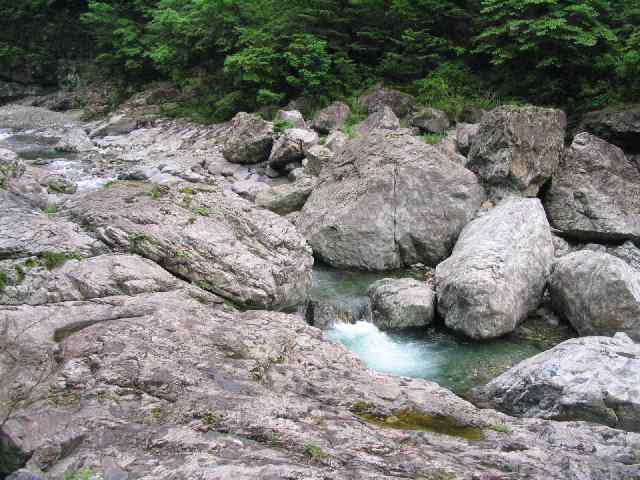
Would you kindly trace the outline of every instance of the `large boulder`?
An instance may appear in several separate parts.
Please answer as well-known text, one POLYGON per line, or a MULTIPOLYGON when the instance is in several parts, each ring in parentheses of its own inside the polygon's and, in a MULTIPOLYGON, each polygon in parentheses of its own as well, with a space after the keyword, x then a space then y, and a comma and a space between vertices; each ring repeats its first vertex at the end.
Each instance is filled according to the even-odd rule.
POLYGON ((369 287, 367 292, 371 302, 372 320, 380 329, 396 329, 420 327, 430 324, 433 320, 435 312, 435 294, 432 288, 424 282, 409 278, 394 279, 389 277, 375 282, 369 287))
POLYGON ((318 184, 305 205, 297 225, 309 242, 317 256, 332 266, 382 271, 420 262, 433 266, 447 256, 463 226, 472 219, 484 199, 484 193, 475 176, 466 169, 451 162, 437 149, 402 131, 377 129, 360 136, 346 144, 334 160, 323 168, 318 184))
POLYGON ((313 124, 313 128, 321 134, 328 134, 335 130, 341 129, 344 125, 351 112, 351 111, 348 105, 342 102, 334 102, 324 109, 319 111, 314 118, 313 124))
POLYGON ((550 291, 553 306, 557 313, 569 321, 581 335, 612 335, 618 332, 623 332, 640 342, 640 273, 622 260, 606 253, 584 250, 565 255, 556 262, 550 280, 550 291))
POLYGON ((246 164, 259 163, 265 161, 269 158, 273 144, 273 127, 271 123, 267 122, 257 115, 241 112, 232 119, 229 134, 223 146, 223 155, 226 160, 233 163, 246 164))
POLYGON ((568 340, 553 348, 520 363, 476 391, 473 396, 484 406, 494 407, 511 415, 562 420, 579 420, 599 423, 626 430, 640 431, 640 397, 637 392, 640 381, 640 345, 635 344, 623 333, 612 338, 604 337, 586 337, 568 340))
POLYGON ((315 145, 306 151, 306 156, 304 161, 303 159, 304 170, 307 175, 315 176, 319 176, 324 166, 331 162, 335 154, 327 147, 320 145, 315 145))
POLYGON ((101 138, 109 136, 119 136, 128 134, 135 130, 143 126, 147 123, 139 117, 122 114, 115 114, 90 132, 90 138, 101 138))
POLYGON ((580 124, 579 131, 587 131, 611 143, 620 147, 627 152, 640 152, 640 107, 636 107, 617 110, 612 109, 587 113, 580 124))
POLYGON ((566 234, 580 240, 607 241, 631 239, 636 240, 640 239, 640 172, 626 157, 621 149, 599 138, 587 133, 581 133, 575 137, 571 146, 566 153, 554 178, 551 187, 545 195, 544 202, 552 225, 566 234))
POLYGON ((550 228, 540 201, 536 199, 507 199, 487 213, 468 224, 462 232, 450 257, 436 267, 436 288, 438 300, 438 310, 447 326, 474 339, 494 338, 513 331, 540 303, 554 258, 554 249, 550 228))
POLYGON ((282 170, 289 164, 295 162, 299 162, 305 157, 305 151, 315 145, 319 142, 319 137, 317 133, 311 130, 295 128, 290 128, 278 137, 274 144, 269 157, 269 165, 276 170, 282 170))
POLYGON ((471 146, 472 140, 478 133, 480 129, 480 124, 462 123, 458 123, 456 126, 456 147, 460 154, 467 156, 469 152, 471 146))
POLYGON ((26 166, 22 160, 18 158, 18 155, 11 150, 0 148, 0 188, 7 188, 12 181, 21 177, 25 173, 26 166))
POLYGON ((306 129, 307 127, 306 123, 302 114, 297 110, 279 110, 274 118, 274 121, 277 121, 289 123, 293 128, 306 129))
POLYGON ((358 100, 359 104, 365 108, 367 113, 371 114, 386 107, 390 108, 397 117, 404 118, 414 111, 416 107, 416 102, 415 98, 408 94, 392 89, 384 87, 382 84, 378 84, 365 92, 358 100))
POLYGON ((566 118, 564 113, 559 110, 536 107, 500 107, 483 115, 478 134, 472 137, 467 168, 477 173, 492 195, 500 199, 509 194, 514 194, 536 197, 540 188, 555 172, 564 149, 566 118))
POLYGON ((420 131, 428 133, 443 133, 450 127, 450 121, 446 113, 440 110, 432 108, 424 108, 409 117, 409 124, 414 127, 418 128, 420 131))
POLYGON ((117 183, 105 189, 90 194, 71 203, 71 215, 107 244, 116 249, 137 253, 158 263, 170 271, 243 306, 277 308, 296 305, 304 301, 311 279, 311 268, 313 261, 309 247, 291 224, 277 215, 258 208, 230 192, 226 193, 213 186, 173 188, 125 183, 117 183))
POLYGON ((309 177, 303 177, 295 182, 272 187, 261 191, 256 196, 255 201, 256 205, 265 208, 281 215, 286 215, 293 212, 301 210, 312 191, 315 185, 315 180, 309 177))
POLYGON ((95 150, 96 148, 92 141, 82 128, 71 128, 63 133, 55 147, 56 150, 61 152, 78 153, 95 150))

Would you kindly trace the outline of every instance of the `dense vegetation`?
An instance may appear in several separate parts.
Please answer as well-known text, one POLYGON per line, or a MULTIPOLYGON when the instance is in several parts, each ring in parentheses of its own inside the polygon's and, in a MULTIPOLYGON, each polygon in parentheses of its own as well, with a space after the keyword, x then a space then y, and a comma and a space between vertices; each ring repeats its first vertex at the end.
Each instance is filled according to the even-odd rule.
POLYGON ((94 59, 102 74, 119 80, 122 85, 134 86, 167 78, 189 93, 201 117, 215 119, 227 117, 237 111, 281 104, 293 98, 305 97, 308 106, 316 106, 334 98, 346 98, 380 79, 418 95, 424 101, 454 113, 467 103, 489 104, 508 99, 560 106, 577 111, 630 101, 640 95, 640 2, 633 0, 157 0, 0 0, 0 62, 3 71, 24 72, 17 78, 50 80, 56 59, 94 59))

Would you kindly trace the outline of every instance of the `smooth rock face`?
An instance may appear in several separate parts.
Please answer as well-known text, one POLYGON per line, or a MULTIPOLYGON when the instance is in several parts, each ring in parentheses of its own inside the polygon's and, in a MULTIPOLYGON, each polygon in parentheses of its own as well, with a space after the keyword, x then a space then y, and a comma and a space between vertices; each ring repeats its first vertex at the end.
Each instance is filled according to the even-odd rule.
POLYGON ((387 270, 420 262, 433 266, 448 255, 462 227, 472 218, 484 199, 482 188, 472 173, 450 161, 437 149, 402 131, 374 130, 351 141, 322 171, 319 182, 303 209, 297 226, 310 243, 316 255, 332 266, 370 270, 387 270))
POLYGON ((291 124, 293 128, 306 129, 307 126, 302 114, 297 110, 279 110, 275 116, 275 120, 287 122, 291 124))
POLYGON ((554 266, 550 281, 550 291, 553 305, 556 312, 570 322, 581 335, 613 335, 617 332, 624 332, 636 341, 640 341, 640 273, 622 260, 606 253, 585 250, 569 254, 559 259, 554 266))
POLYGON ((632 239, 640 239, 640 172, 626 157, 621 149, 599 138, 587 133, 581 133, 575 137, 571 146, 565 154, 544 200, 551 224, 565 233, 579 240, 596 241, 606 241, 632 239))
POLYGON ((391 109, 397 117, 403 118, 409 115, 415 108, 416 102, 415 98, 408 94, 389 88, 385 88, 382 84, 378 84, 367 91, 358 99, 359 103, 371 114, 386 107, 391 109))
POLYGON ((538 199, 507 199, 484 215, 474 220, 464 228, 450 257, 436 267, 436 288, 438 299, 438 310, 447 326, 474 339, 494 338, 513 331, 519 323, 540 304, 554 257, 554 248, 550 230, 543 208, 538 199))
POLYGON ((271 188, 268 184, 264 182, 254 178, 248 178, 250 179, 243 180, 236 182, 232 185, 232 191, 233 191, 240 196, 250 201, 255 201, 257 194, 264 190, 271 188))
POLYGON ((536 196, 540 188, 551 176, 555 171, 563 153, 566 122, 565 114, 559 110, 534 107, 500 107, 483 115, 478 134, 472 137, 467 168, 477 173, 492 195, 498 199, 513 193, 526 196, 536 196))
POLYGON ((315 130, 322 134, 328 134, 335 130, 341 129, 344 125, 346 120, 350 114, 350 110, 349 106, 342 102, 334 102, 324 109, 318 112, 314 118, 313 127, 315 130))
POLYGON ((375 282, 368 288, 368 294, 371 301, 372 317, 373 321, 380 329, 399 329, 425 326, 432 322, 435 311, 435 294, 431 287, 424 282, 409 278, 397 279, 385 278, 375 282))
POLYGON ((450 124, 449 118, 445 112, 432 108, 424 108, 410 117, 409 122, 410 125, 419 129, 424 132, 431 133, 443 133, 449 128, 450 124))
POLYGON ((319 137, 317 133, 311 130, 293 128, 285 131, 274 143, 269 159, 269 165, 276 170, 283 170, 289 163, 301 161, 304 157, 304 152, 319 142, 319 137))
POLYGON ((106 120, 103 124, 99 126, 90 133, 90 138, 100 138, 110 136, 114 136, 125 135, 143 126, 143 124, 139 118, 129 117, 127 115, 117 114, 106 120))
POLYGON ((306 242, 287 221, 274 214, 256 208, 233 193, 225 194, 214 187, 201 187, 192 194, 173 189, 120 183, 78 199, 71 207, 71 215, 112 248, 137 253, 158 263, 168 270, 201 285, 206 289, 247 307, 261 307, 278 308, 299 304, 303 301, 310 283, 313 260, 306 242))
POLYGON ((632 108, 632 109, 616 111, 598 111, 588 113, 583 119, 580 126, 580 130, 589 132, 611 143, 620 147, 627 152, 640 152, 640 108, 632 108))
POLYGON ((265 208, 281 215, 286 215, 292 212, 301 210, 312 191, 315 185, 315 181, 307 176, 293 183, 281 185, 273 187, 260 191, 256 196, 256 205, 265 208))
POLYGON ((520 363, 475 392, 473 396, 483 405, 498 409, 512 415, 562 420, 579 420, 599 423, 625 430, 640 431, 640 396, 637 389, 640 384, 640 346, 621 333, 613 338, 603 337, 586 337, 568 340, 553 348, 520 363))
POLYGON ((259 115, 240 112, 232 119, 230 127, 230 132, 223 146, 223 155, 226 160, 233 163, 246 164, 259 163, 265 161, 269 158, 273 144, 273 129, 272 124, 263 120, 259 115))
POLYGON ((315 145, 306 151, 306 159, 307 161, 304 168, 306 174, 314 176, 319 176, 324 166, 330 162, 334 156, 334 153, 327 147, 320 145, 315 145))

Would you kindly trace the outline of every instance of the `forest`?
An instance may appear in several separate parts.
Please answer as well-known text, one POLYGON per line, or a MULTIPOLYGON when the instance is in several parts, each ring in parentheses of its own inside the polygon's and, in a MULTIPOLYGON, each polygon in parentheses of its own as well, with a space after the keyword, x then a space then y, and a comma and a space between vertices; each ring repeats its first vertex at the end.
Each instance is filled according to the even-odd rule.
POLYGON ((152 82, 170 81, 185 93, 176 112, 205 122, 229 119, 235 112, 283 105, 293 99, 304 99, 304 109, 313 110, 336 98, 349 99, 379 80, 415 95, 423 102, 456 116, 466 104, 485 108, 504 103, 530 103, 561 107, 574 114, 633 101, 640 95, 640 2, 634 0, 151 0, 0 0, 0 76, 12 81, 48 84, 109 79, 126 93, 152 82))

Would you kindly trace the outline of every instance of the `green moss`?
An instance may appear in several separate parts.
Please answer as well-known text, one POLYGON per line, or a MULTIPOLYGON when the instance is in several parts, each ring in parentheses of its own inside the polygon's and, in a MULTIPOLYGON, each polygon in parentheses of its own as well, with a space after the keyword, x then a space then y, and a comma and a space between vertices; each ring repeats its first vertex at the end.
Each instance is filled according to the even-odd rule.
POLYGON ((356 416, 369 423, 381 427, 408 430, 425 431, 438 433, 463 438, 469 440, 479 440, 483 437, 481 428, 460 424, 454 417, 426 415, 420 412, 409 410, 405 410, 397 411, 387 415, 376 412, 371 408, 359 411, 351 410, 356 416))
POLYGON ((321 448, 312 444, 308 444, 304 446, 303 451, 304 455, 313 460, 322 460, 326 458, 327 454, 323 452, 321 448))
POLYGON ((153 199, 158 199, 168 194, 170 190, 168 186, 162 185, 155 185, 146 193, 153 199))
POLYGON ((69 259, 74 257, 63 252, 45 251, 39 254, 39 256, 42 260, 44 262, 44 266, 49 270, 53 270, 63 265, 69 259))
POLYGON ((54 204, 49 204, 44 210, 43 209, 44 213, 51 215, 57 213, 58 211, 58 206, 54 204))
POLYGON ((36 259, 32 257, 28 259, 27 259, 24 264, 25 267, 30 269, 38 266, 38 263, 36 259))
POLYGON ((214 428, 219 426, 222 422, 222 417, 211 411, 208 411, 201 417, 202 423, 210 429, 214 429, 214 428))
POLYGON ((195 209, 194 208, 194 213, 201 216, 209 216, 209 210, 205 207, 199 207, 195 209))
POLYGON ((8 280, 7 275, 5 272, 0 271, 0 292, 3 292, 7 285, 8 280))
POLYGON ((426 143, 431 145, 435 145, 441 142, 446 136, 446 134, 440 133, 428 133, 421 136, 422 140, 426 143))
POLYGON ((194 195, 196 192, 193 188, 187 187, 179 190, 180 193, 187 195, 194 195))
POLYGON ((129 243, 131 251, 138 252, 140 251, 143 243, 152 243, 153 239, 149 236, 143 233, 133 233, 129 235, 129 243))
POLYGON ((18 283, 22 283, 24 280, 26 276, 24 269, 19 265, 14 266, 18 280, 18 283))
POLYGON ((80 470, 73 472, 64 474, 64 480, 91 480, 93 477, 93 471, 87 467, 80 470))
POLYGON ((295 127, 292 123, 286 120, 274 120, 273 123, 273 131, 276 133, 281 133, 288 129, 295 127))
POLYGON ((493 430, 497 432, 506 434, 510 434, 513 432, 512 431, 511 427, 507 424, 499 423, 501 424, 495 424, 490 427, 493 430))
POLYGON ((211 285, 205 280, 200 280, 196 282, 196 285, 200 288, 204 290, 209 290, 211 289, 211 285))

